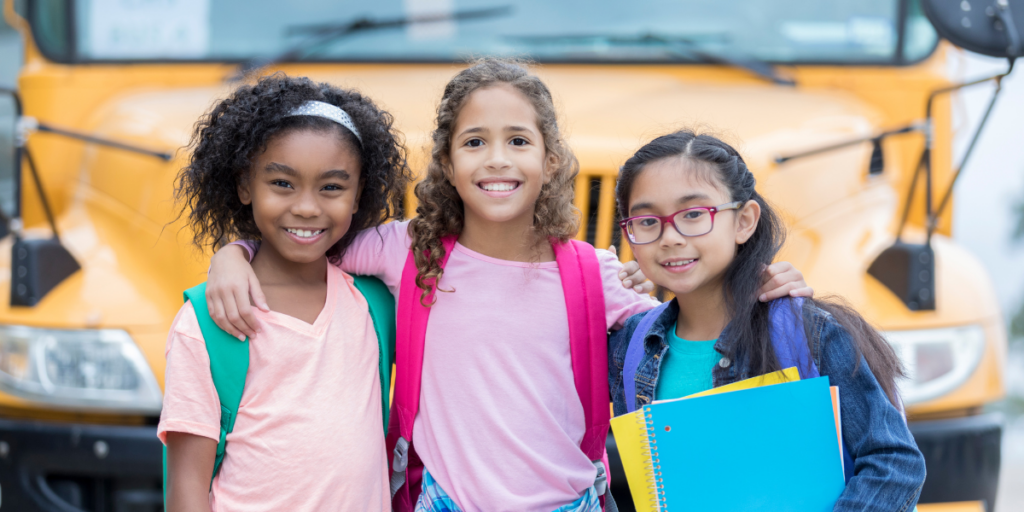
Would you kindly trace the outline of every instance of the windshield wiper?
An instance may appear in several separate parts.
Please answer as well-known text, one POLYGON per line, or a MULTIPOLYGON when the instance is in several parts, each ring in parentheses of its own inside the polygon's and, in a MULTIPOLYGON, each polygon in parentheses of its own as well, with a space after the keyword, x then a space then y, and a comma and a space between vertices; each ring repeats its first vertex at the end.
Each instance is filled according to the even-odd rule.
POLYGON ((353 35, 365 32, 406 27, 410 25, 448 21, 463 21, 485 19, 509 15, 512 11, 511 4, 489 8, 457 11, 445 13, 429 14, 381 19, 362 17, 336 24, 323 24, 292 27, 288 29, 288 34, 307 33, 312 37, 278 54, 270 57, 250 59, 242 63, 230 80, 240 80, 253 71, 282 62, 299 60, 322 47, 353 35))
POLYGON ((598 34, 534 36, 515 36, 510 38, 526 42, 541 43, 567 43, 591 40, 614 46, 657 46, 666 49, 675 56, 702 62, 721 64, 746 70, 759 77, 780 85, 795 86, 796 82, 792 79, 779 74, 772 65, 762 61, 741 56, 718 53, 703 49, 701 43, 689 38, 647 32, 633 35, 598 34))

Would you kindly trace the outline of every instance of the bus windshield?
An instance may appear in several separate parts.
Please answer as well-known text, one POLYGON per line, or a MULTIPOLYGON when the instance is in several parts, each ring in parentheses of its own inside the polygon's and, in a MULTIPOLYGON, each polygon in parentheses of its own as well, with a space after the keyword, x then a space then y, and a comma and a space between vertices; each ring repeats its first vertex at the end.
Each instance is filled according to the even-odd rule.
POLYGON ((826 2, 803 0, 648 0, 628 2, 620 0, 386 0, 367 2, 328 0, 75 0, 68 2, 34 1, 27 6, 37 40, 48 57, 64 62, 157 61, 240 61, 287 56, 286 61, 380 61, 423 62, 456 61, 485 55, 526 57, 541 62, 702 62, 709 55, 774 63, 899 64, 917 61, 932 53, 938 38, 914 0, 839 0, 826 2), (414 22, 386 24, 324 38, 333 28, 403 19, 414 22))

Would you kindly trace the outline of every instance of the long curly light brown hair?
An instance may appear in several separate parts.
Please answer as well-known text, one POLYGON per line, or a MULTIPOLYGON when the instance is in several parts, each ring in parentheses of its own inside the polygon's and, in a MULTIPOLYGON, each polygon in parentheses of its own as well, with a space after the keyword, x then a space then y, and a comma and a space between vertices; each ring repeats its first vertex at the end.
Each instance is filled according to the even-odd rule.
POLYGON ((494 85, 507 84, 527 97, 536 111, 538 125, 543 136, 547 158, 551 158, 551 180, 542 186, 533 215, 533 230, 538 240, 555 239, 563 243, 576 234, 579 226, 579 212, 573 203, 575 177, 579 171, 579 162, 561 135, 551 93, 541 80, 529 72, 521 61, 488 58, 480 60, 456 75, 446 86, 437 111, 436 127, 432 134, 433 149, 425 178, 414 189, 418 200, 417 215, 408 225, 418 272, 416 283, 422 289, 421 302, 428 306, 433 303, 433 289, 444 273, 440 263, 445 253, 441 239, 446 236, 461 234, 464 224, 464 205, 456 189, 447 178, 450 167, 451 141, 459 112, 473 92, 494 85))

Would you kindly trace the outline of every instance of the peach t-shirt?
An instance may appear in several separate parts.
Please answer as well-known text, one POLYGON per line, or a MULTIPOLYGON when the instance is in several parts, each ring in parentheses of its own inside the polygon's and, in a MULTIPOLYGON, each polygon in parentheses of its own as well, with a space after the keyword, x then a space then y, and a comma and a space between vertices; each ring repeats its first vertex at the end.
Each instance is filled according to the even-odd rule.
MULTIPOLYGON (((333 265, 328 265, 326 305, 312 325, 281 313, 256 311, 263 332, 251 340, 249 369, 235 427, 227 437, 226 457, 210 491, 212 511, 279 511, 354 511, 391 510, 382 423, 378 344, 366 301, 352 285, 352 278, 333 265)), ((211 377, 209 358, 192 306, 186 302, 174 320, 167 342, 166 388, 158 435, 165 442, 167 430, 219 439, 220 405, 211 377)))

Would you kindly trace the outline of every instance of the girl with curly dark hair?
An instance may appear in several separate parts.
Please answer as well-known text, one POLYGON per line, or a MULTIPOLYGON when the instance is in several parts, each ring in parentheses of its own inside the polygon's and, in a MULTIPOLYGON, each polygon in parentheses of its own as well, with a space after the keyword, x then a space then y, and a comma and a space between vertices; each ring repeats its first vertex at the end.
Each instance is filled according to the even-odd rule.
MULTIPOLYGON (((437 111, 431 159, 424 180, 416 186, 418 217, 408 222, 394 222, 381 227, 380 234, 358 238, 341 264, 346 271, 380 276, 399 297, 400 320, 404 303, 428 306, 429 320, 418 343, 423 352, 403 354, 402 331, 418 327, 400 324, 390 444, 398 432, 412 431, 411 446, 417 457, 396 454, 396 473, 421 461, 424 467, 404 471, 406 480, 393 501, 395 510, 470 510, 599 511, 603 477, 600 452, 595 458, 581 443, 594 430, 607 429, 607 421, 591 420, 580 399, 581 388, 602 380, 594 411, 608 413, 608 395, 604 361, 596 374, 576 375, 570 348, 569 309, 598 308, 599 333, 589 340, 594 362, 606 356, 605 330, 618 328, 628 316, 654 307, 658 302, 623 286, 619 275, 623 268, 613 253, 569 241, 578 230, 578 212, 573 205, 573 185, 580 166, 560 131, 552 96, 546 85, 516 61, 485 59, 458 73, 446 86, 437 111), (593 281, 603 294, 596 305, 567 302, 557 254, 578 250, 593 257, 593 281), (409 382, 417 394, 410 403, 399 401, 409 382)), ((217 274, 222 296, 249 293, 242 252, 233 250, 211 266, 211 282, 217 274)), ((597 436, 599 451, 603 451, 604 435, 597 436)))
POLYGON ((248 364, 236 413, 224 415, 212 368, 227 364, 204 338, 202 294, 190 297, 173 322, 167 345, 166 391, 158 432, 167 447, 167 504, 169 510, 390 510, 378 364, 378 343, 364 298, 337 265, 359 230, 376 227, 397 212, 408 174, 404 153, 389 115, 359 93, 300 78, 274 75, 242 87, 213 107, 196 125, 189 165, 180 172, 177 193, 199 246, 219 247, 231 236, 261 241, 251 269, 263 285, 269 310, 257 312, 260 331, 248 345, 248 364), (218 445, 226 446, 222 460, 218 445))

